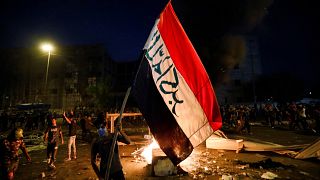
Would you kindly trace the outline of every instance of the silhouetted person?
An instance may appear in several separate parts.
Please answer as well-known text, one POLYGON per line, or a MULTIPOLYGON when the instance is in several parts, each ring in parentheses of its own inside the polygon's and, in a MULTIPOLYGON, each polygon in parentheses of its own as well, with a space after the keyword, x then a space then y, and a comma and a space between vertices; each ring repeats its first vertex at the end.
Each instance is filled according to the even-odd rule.
MULTIPOLYGON (((96 174, 99 178, 100 179, 104 179, 108 164, 108 159, 110 150, 112 145, 112 141, 114 136, 114 133, 110 133, 107 135, 103 136, 96 138, 98 139, 93 140, 91 148, 91 164, 96 174), (98 167, 96 163, 97 157, 97 155, 101 157, 100 168, 100 170, 98 167)), ((122 169, 122 165, 120 159, 119 150, 118 145, 116 145, 114 151, 113 159, 112 159, 110 172, 109 175, 109 179, 117 180, 121 180, 125 179, 122 169)), ((117 141, 122 142, 126 144, 130 144, 130 140, 128 136, 122 131, 120 131, 118 136, 117 141)))

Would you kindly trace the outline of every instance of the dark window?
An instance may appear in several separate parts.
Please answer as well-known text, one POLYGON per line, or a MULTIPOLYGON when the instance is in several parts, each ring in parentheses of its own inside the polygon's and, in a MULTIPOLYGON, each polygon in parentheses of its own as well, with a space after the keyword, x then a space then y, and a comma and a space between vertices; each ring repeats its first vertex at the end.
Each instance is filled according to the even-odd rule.
POLYGON ((72 94, 73 90, 69 88, 65 90, 66 92, 66 94, 72 94))
POLYGON ((70 72, 66 72, 65 75, 66 78, 71 78, 72 77, 72 73, 70 72))
POLYGON ((50 94, 57 94, 58 90, 56 89, 50 89, 50 94))
POLYGON ((96 86, 96 77, 92 77, 88 78, 88 85, 91 86, 96 86))
POLYGON ((238 87, 241 86, 241 81, 239 80, 234 80, 235 87, 236 86, 238 87))

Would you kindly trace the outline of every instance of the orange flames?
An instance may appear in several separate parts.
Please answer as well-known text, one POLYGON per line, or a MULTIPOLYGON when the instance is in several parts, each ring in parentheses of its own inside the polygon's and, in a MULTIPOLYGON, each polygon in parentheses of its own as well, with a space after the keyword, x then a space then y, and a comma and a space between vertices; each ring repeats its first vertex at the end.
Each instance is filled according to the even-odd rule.
POLYGON ((152 150, 156 148, 160 148, 157 142, 153 137, 152 140, 150 144, 146 146, 141 148, 141 149, 137 150, 131 154, 135 155, 138 154, 149 164, 153 163, 152 162, 152 150), (140 152, 142 153, 139 153, 140 152))

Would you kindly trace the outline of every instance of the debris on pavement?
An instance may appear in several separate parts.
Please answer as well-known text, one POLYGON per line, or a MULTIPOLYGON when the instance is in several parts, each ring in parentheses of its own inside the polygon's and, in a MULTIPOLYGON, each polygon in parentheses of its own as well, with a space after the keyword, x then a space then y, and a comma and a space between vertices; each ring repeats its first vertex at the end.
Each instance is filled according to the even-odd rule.
POLYGON ((273 179, 278 178, 278 175, 275 174, 271 172, 265 172, 261 177, 261 178, 268 179, 273 179))
POLYGON ((317 140, 313 143, 311 144, 307 147, 303 149, 297 154, 294 157, 294 158, 299 159, 303 159, 316 157, 316 158, 320 159, 320 139, 317 140))

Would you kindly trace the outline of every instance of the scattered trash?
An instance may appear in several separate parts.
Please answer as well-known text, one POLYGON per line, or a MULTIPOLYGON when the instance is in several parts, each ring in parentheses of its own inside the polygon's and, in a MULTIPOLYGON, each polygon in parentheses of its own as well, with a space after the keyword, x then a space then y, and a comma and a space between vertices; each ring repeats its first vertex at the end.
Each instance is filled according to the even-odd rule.
POLYGON ((232 180, 233 179, 232 175, 222 175, 222 180, 232 180))
POLYGON ((313 143, 311 144, 307 147, 302 150, 297 154, 296 154, 295 158, 298 159, 304 159, 316 157, 316 158, 320 158, 320 139, 318 139, 313 143))
POLYGON ((251 167, 248 165, 250 164, 246 164, 246 165, 237 166, 237 168, 244 170, 243 169, 251 167))
POLYGON ((310 176, 310 174, 306 172, 302 171, 299 171, 299 173, 307 176, 310 176))
POLYGON ((243 165, 249 165, 250 168, 263 169, 273 169, 281 167, 287 168, 285 167, 291 167, 289 166, 283 165, 282 163, 278 162, 273 162, 271 158, 267 158, 267 159, 261 161, 255 162, 250 162, 236 161, 238 164, 243 165))
POLYGON ((278 177, 278 175, 271 172, 268 172, 264 173, 261 177, 261 178, 268 179, 274 179, 278 177))
POLYGON ((43 173, 42 171, 41 176, 41 178, 44 178, 46 176, 44 171, 43 173))

